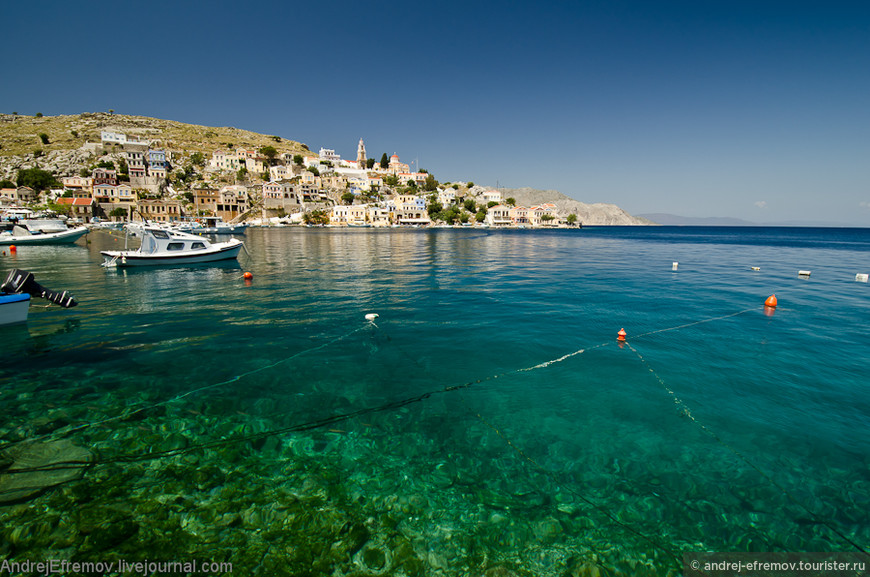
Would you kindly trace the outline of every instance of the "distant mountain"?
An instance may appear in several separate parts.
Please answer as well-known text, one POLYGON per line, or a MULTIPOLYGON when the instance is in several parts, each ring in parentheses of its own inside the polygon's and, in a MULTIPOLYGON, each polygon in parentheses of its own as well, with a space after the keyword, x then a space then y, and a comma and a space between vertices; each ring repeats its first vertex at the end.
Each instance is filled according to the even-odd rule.
POLYGON ((829 227, 833 228, 848 227, 867 227, 858 223, 849 223, 825 221, 808 221, 803 220, 768 222, 753 222, 735 218, 721 217, 686 217, 664 213, 651 213, 637 216, 646 219, 655 224, 670 226, 737 226, 800 227, 829 227))
POLYGON ((555 204, 561 214, 576 214, 581 225, 649 225, 653 223, 645 219, 632 216, 619 207, 613 204, 599 203, 589 204, 578 201, 554 190, 541 190, 526 187, 513 189, 499 188, 504 198, 514 198, 518 206, 532 206, 547 202, 555 204))

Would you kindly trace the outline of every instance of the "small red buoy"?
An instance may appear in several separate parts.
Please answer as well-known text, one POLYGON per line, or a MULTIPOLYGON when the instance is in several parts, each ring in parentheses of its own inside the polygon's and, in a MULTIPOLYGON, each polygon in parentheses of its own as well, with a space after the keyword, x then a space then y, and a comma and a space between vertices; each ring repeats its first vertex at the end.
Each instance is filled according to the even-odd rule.
POLYGON ((250 280, 254 277, 253 276, 251 272, 246 272, 243 274, 243 278, 246 280, 250 280))
POLYGON ((10 245, 10 252, 13 253, 17 251, 17 247, 14 245, 10 245))
POLYGON ((624 329, 622 327, 618 333, 617 340, 618 341, 622 342, 626 340, 626 333, 624 329))
POLYGON ((775 308, 777 305, 777 299, 775 295, 776 294, 769 296, 766 300, 764 304, 768 307, 775 308))

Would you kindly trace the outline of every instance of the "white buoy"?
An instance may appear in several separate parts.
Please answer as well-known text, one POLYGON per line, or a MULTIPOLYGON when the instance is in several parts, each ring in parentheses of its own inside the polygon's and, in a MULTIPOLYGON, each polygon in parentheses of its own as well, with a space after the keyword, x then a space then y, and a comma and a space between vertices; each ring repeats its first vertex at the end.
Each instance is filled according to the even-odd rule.
POLYGON ((803 270, 799 270, 798 275, 802 277, 808 277, 811 275, 811 271, 803 270))
POLYGON ((369 313, 365 315, 365 319, 372 322, 377 318, 380 316, 376 313, 369 313))
POLYGON ((868 281, 868 277, 870 277, 870 275, 866 274, 863 274, 859 273, 858 275, 857 273, 855 278, 856 282, 862 282, 867 283, 868 281))
POLYGON ((751 270, 754 271, 760 271, 760 267, 753 266, 752 268, 751 266, 751 270))
POLYGON ((678 268, 679 263, 676 261, 675 260, 672 264, 672 270, 676 271, 678 268))

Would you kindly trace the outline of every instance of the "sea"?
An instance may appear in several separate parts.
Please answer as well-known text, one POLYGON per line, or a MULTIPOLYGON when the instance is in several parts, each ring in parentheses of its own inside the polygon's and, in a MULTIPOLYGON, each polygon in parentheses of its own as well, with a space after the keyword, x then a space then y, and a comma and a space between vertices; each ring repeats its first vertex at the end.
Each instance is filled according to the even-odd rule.
MULTIPOLYGON (((120 232, 94 231, 74 245, 4 247, 2 271, 26 269, 46 288, 73 293, 80 304, 68 310, 34 299, 27 325, 0 328, 0 561, 201 563, 215 575, 425 575, 488 576, 681 575, 686 552, 863 552, 870 542, 870 286, 855 275, 870 273, 870 228, 664 227, 586 227, 576 230, 249 228, 239 262, 171 268, 109 269, 101 267, 100 250, 122 248, 128 240, 120 232), (779 306, 764 306, 772 294, 779 306)), ((176 567, 158 574, 189 574, 176 567)))

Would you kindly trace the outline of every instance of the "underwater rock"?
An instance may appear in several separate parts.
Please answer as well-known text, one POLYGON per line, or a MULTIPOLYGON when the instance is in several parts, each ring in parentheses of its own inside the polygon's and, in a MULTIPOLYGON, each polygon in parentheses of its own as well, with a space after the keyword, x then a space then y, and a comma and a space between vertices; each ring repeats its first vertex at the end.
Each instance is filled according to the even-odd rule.
POLYGON ((91 452, 75 445, 69 440, 61 439, 53 441, 22 442, 3 451, 3 458, 13 462, 0 477, 0 503, 11 503, 30 499, 50 488, 82 477, 85 468, 91 461, 93 457, 91 452))

